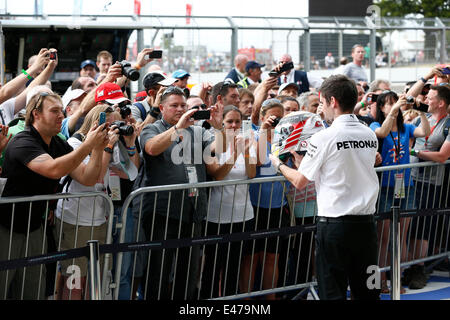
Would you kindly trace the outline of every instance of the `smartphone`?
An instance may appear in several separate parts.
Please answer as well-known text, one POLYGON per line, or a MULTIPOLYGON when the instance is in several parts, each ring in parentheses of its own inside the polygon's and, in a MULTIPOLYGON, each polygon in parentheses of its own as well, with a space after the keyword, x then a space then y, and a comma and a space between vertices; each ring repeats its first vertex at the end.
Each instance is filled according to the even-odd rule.
POLYGON ((49 55, 50 60, 56 60, 57 58, 57 52, 50 52, 49 55))
POLYGON ((445 67, 446 68, 443 68, 442 72, 445 76, 446 75, 450 74, 450 67, 445 67))
POLYGON ((372 94, 371 97, 371 101, 375 103, 377 100, 379 96, 378 94, 372 94))
POLYGON ((162 58, 162 50, 153 50, 148 56, 147 54, 147 59, 158 59, 162 58))
POLYGON ((289 70, 294 68, 294 65, 292 61, 291 62, 283 64, 283 66, 281 67, 279 72, 277 72, 274 70, 273 70, 269 72, 269 76, 276 77, 280 75, 282 73, 289 70))
POLYGON ((106 121, 106 114, 105 112, 101 112, 99 116, 99 126, 105 123, 106 121))
POLYGON ((251 134, 252 127, 251 120, 243 120, 242 123, 242 136, 245 138, 249 138, 251 134))
POLYGON ((193 114, 193 119, 196 120, 209 120, 210 118, 210 110, 199 110, 193 114))

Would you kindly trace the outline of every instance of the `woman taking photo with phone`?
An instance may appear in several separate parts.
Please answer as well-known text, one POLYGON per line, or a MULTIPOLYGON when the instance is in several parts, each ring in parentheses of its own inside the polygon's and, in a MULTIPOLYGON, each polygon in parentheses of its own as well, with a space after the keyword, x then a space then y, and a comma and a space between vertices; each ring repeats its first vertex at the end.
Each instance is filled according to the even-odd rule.
MULTIPOLYGON (((224 153, 216 154, 216 163, 207 173, 217 180, 253 179, 256 174, 256 148, 252 137, 240 132, 243 117, 241 112, 237 107, 230 105, 224 108, 223 117, 223 126, 225 130, 224 153)), ((205 246, 205 264, 202 279, 201 298, 209 298, 228 295, 234 295, 238 293, 238 285, 242 271, 241 261, 250 261, 249 256, 251 252, 251 244, 241 241, 205 246), (219 281, 221 286, 219 291, 219 281)), ((210 201, 204 229, 207 235, 227 234, 250 231, 254 229, 253 219, 254 215, 247 184, 242 185, 233 185, 211 188, 210 201)))
MULTIPOLYGON (((381 166, 392 166, 406 164, 410 164, 410 150, 409 152, 410 139, 426 136, 430 134, 430 126, 424 113, 420 113, 422 120, 419 128, 411 124, 405 124, 400 108, 407 103, 405 95, 401 95, 400 99, 395 92, 390 91, 386 91, 379 95, 376 105, 376 121, 371 124, 370 127, 379 139, 379 151, 382 157, 382 162, 381 166)), ((381 178, 380 196, 378 204, 378 213, 386 212, 390 212, 393 205, 399 205, 401 210, 410 210, 415 208, 414 197, 414 186, 410 174, 411 169, 403 169, 399 170, 383 171, 381 178), (400 194, 400 200, 394 196, 400 194)), ((381 243, 381 247, 379 259, 379 266, 382 267, 386 266, 390 260, 390 255, 388 251, 389 237, 389 220, 385 220, 378 224, 379 228, 379 240, 381 243)), ((406 237, 411 218, 400 219, 401 225, 401 229, 400 234, 402 247, 401 252, 402 256, 400 260, 405 261, 407 257, 406 237)), ((386 274, 382 273, 382 289, 381 293, 390 293, 386 283, 386 274)))

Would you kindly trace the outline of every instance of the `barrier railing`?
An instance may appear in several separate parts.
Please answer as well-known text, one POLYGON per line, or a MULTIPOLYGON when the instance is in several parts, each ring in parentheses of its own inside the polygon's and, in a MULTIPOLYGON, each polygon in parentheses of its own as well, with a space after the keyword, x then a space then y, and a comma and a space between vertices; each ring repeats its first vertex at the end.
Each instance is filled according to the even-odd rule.
MULTIPOLYGON (((0 198, 0 204, 12 203, 13 210, 21 203, 29 203, 28 232, 33 203, 46 200, 44 222, 48 217, 49 200, 101 197, 108 203, 106 210, 109 214, 106 242, 96 250, 95 244, 62 251, 60 247, 52 253, 45 255, 45 236, 41 241, 40 254, 26 254, 21 257, 11 256, 13 233, 8 232, 8 255, 0 260, 0 277, 7 275, 9 271, 24 268, 19 289, 19 298, 28 298, 25 286, 26 268, 39 267, 37 289, 41 288, 41 275, 44 264, 87 256, 91 257, 90 266, 95 277, 90 277, 90 299, 105 299, 113 288, 113 299, 134 299, 138 290, 140 298, 171 299, 178 298, 178 291, 183 299, 239 299, 260 296, 296 299, 309 291, 316 299, 314 272, 314 251, 315 211, 314 190, 299 191, 291 188, 282 176, 265 178, 147 187, 133 191, 122 206, 122 224, 117 226, 120 231, 120 242, 112 245, 113 223, 113 206, 109 197, 103 193, 73 194, 10 198, 0 198), (250 186, 255 188, 253 196, 257 201, 254 211, 254 223, 247 226, 248 219, 244 216, 240 222, 233 221, 225 232, 219 228, 213 231, 214 223, 210 221, 199 227, 200 221, 208 221, 212 211, 224 212, 224 204, 231 204, 231 219, 235 213, 235 192, 244 192, 246 201, 249 197, 250 186), (199 193, 191 199, 184 197, 187 193, 204 188, 208 194, 206 215, 194 223, 188 220, 183 223, 183 206, 187 198, 193 208, 199 208, 199 193), (263 198, 261 183, 267 183, 271 186, 265 192, 269 206, 276 202, 276 194, 287 195, 290 200, 284 207, 269 209, 267 215, 261 215, 263 198), (165 191, 167 210, 157 217, 157 200, 163 196, 165 191), (104 254, 103 276, 100 285, 96 255, 104 254), (116 259, 114 281, 109 281, 108 272, 113 253, 116 259), (173 218, 170 208, 171 203, 181 204, 180 219, 173 218), (219 205, 211 205, 211 192, 217 192, 221 195, 219 205), (233 199, 223 197, 225 186, 235 189, 233 199), (160 264, 155 267, 153 259, 159 251, 160 264), (123 283, 127 283, 125 294, 121 295, 121 276, 123 283), (256 260, 257 247, 262 248, 262 256, 256 260), (150 195, 154 200, 150 207, 146 202, 150 195), (206 268, 205 259, 209 259, 210 269, 206 268), (258 220, 265 227, 258 229, 258 220), (212 278, 205 280, 205 276, 208 272, 212 278), (176 229, 169 232, 169 224, 176 229), (156 231, 155 225, 164 226, 156 231), (156 283, 151 277, 158 275, 156 283), (94 249, 90 256, 88 248, 94 249), (126 232, 131 222, 133 227, 126 232), (282 189, 275 188, 277 182, 282 189), (144 219, 146 231, 141 223, 144 219), (127 270, 122 272, 123 264, 127 270), (133 202, 133 209, 128 209, 133 202)), ((383 273, 391 269, 388 262, 395 267, 391 273, 392 299, 399 299, 401 268, 450 257, 449 242, 449 180, 444 165, 430 162, 391 167, 377 168, 383 187, 383 179, 389 179, 391 175, 410 169, 414 169, 412 183, 406 187, 404 200, 394 200, 394 196, 380 189, 377 218, 379 233, 379 270, 383 273), (389 237, 393 248, 390 260, 389 255, 389 237), (391 205, 399 205, 398 216, 396 210, 391 211, 391 205), (393 224, 388 227, 390 218, 393 224), (392 197, 392 203, 386 202, 392 197)), ((1 299, 10 298, 7 288, 0 285, 1 299)), ((43 225, 42 235, 46 233, 47 224, 43 225)), ((27 244, 30 238, 29 233, 24 236, 27 244)), ((242 209, 247 210, 247 202, 242 209)))
MULTIPOLYGON (((109 196, 101 192, 91 192, 89 193, 43 195, 28 197, 0 197, 0 205, 11 204, 11 223, 8 229, 2 226, 0 232, 5 241, 3 245, 0 262, 0 299, 44 299, 50 296, 56 298, 57 292, 61 296, 61 292, 66 284, 69 288, 68 299, 72 298, 72 291, 81 285, 80 278, 80 266, 75 264, 75 259, 86 257, 94 264, 100 257, 91 255, 95 250, 88 251, 85 243, 79 243, 83 237, 80 230, 84 224, 87 240, 100 240, 95 237, 102 238, 107 245, 112 243, 113 204, 109 196), (102 202, 100 215, 105 215, 107 219, 99 233, 95 233, 93 223, 82 221, 82 217, 89 216, 90 212, 82 204, 88 202, 92 204, 92 222, 96 213, 96 204, 102 202), (76 211, 74 221, 70 221, 66 204, 72 201, 76 211), (15 229, 24 217, 20 216, 27 212, 25 232, 15 229), (40 222, 36 229, 30 232, 32 218, 36 224, 36 214, 40 215, 40 222), (61 270, 60 263, 72 259, 72 264, 65 270, 61 270), (60 279, 65 272, 70 276, 66 283, 60 279), (60 200, 59 218, 55 217, 57 209, 57 200, 60 200), (57 223, 57 227, 47 223, 48 219, 57 223), (37 294, 29 293, 33 288, 37 288, 37 294), (20 293, 15 289, 19 280, 20 293), (33 269, 27 276, 27 268, 33 269), (73 244, 68 242, 68 238, 74 240, 73 244), (70 246, 65 250, 61 250, 63 246, 70 246), (17 273, 21 275, 21 279, 17 279, 17 273), (50 283, 54 287, 51 293, 50 283), (49 248, 53 244, 57 248, 49 248), (67 242, 62 246, 62 240, 67 242), (50 263, 57 264, 51 267, 50 263), (12 287, 10 281, 14 281, 12 287), (31 282, 30 286, 24 286, 31 282), (22 244, 24 249, 19 248, 22 244), (40 270, 35 270, 36 266, 40 270), (72 232, 71 228, 75 228, 72 232)), ((95 288, 90 287, 90 296, 85 289, 85 298, 100 299, 106 296, 108 277, 112 257, 109 252, 103 256, 103 279, 99 279, 100 273, 87 272, 87 276, 95 288)), ((3 216, 9 212, 2 212, 3 216)), ((83 265, 86 261, 80 260, 83 265)))
MULTIPOLYGON (((140 238, 143 232, 141 222, 143 215, 143 204, 144 196, 151 196, 154 200, 150 209, 147 205, 146 210, 153 209, 152 211, 145 213, 154 217, 157 213, 156 209, 158 197, 164 192, 169 193, 167 204, 166 216, 163 215, 166 222, 164 230, 167 231, 167 223, 169 220, 169 209, 171 201, 171 194, 177 192, 182 192, 172 201, 183 202, 185 193, 189 189, 193 189, 208 188, 211 197, 211 188, 220 188, 231 186, 236 189, 240 186, 246 186, 247 190, 247 198, 249 186, 255 184, 268 183, 272 184, 269 202, 271 202, 273 197, 273 184, 277 182, 283 184, 283 196, 288 193, 286 180, 282 177, 270 177, 247 180, 240 180, 209 182, 194 184, 168 185, 164 186, 146 187, 133 191, 124 203, 122 214, 123 224, 120 239, 120 243, 129 242, 133 243, 127 247, 127 252, 133 251, 143 253, 144 257, 139 258, 137 252, 128 264, 129 275, 134 280, 136 269, 140 269, 138 273, 141 280, 142 295, 147 298, 148 289, 145 284, 150 285, 147 278, 141 279, 151 272, 159 272, 162 276, 162 270, 150 270, 149 262, 151 253, 162 249, 165 255, 169 248, 168 244, 175 239, 171 239, 167 237, 167 232, 159 239, 150 239, 140 238), (135 238, 130 241, 125 241, 125 224, 129 222, 127 216, 130 212, 128 208, 132 202, 137 206, 133 211, 137 228, 135 231, 135 238), (137 266, 135 261, 141 261, 141 265, 137 266), (142 270, 147 268, 147 272, 142 270), (148 249, 148 253, 144 252, 148 249)), ((267 228, 265 234, 259 230, 252 230, 252 232, 241 232, 245 229, 237 231, 241 236, 232 240, 228 237, 228 241, 240 241, 241 245, 237 252, 240 259, 242 259, 243 242, 250 240, 256 241, 253 237, 261 236, 266 239, 264 246, 264 254, 260 274, 264 273, 265 260, 267 257, 267 240, 271 238, 276 238, 275 260, 274 265, 281 265, 283 270, 278 269, 279 273, 277 282, 275 279, 277 273, 272 273, 271 288, 263 288, 263 281, 260 282, 259 290, 253 291, 253 287, 243 292, 237 292, 238 285, 234 285, 235 294, 229 295, 223 294, 218 296, 211 295, 206 298, 221 299, 238 299, 270 294, 277 294, 294 290, 308 288, 313 288, 315 284, 314 278, 309 275, 313 268, 313 238, 315 215, 310 217, 311 224, 303 227, 299 225, 295 226, 285 227, 281 226, 281 217, 279 221, 281 227, 272 229, 267 228), (291 264, 298 265, 300 257, 308 256, 308 262, 302 266, 307 268, 305 280, 299 282, 298 275, 299 270, 291 266, 291 264), (282 235, 288 235, 287 244, 287 251, 280 252, 280 240, 282 235), (297 251, 305 250, 306 247, 309 252, 302 251, 294 255, 291 249, 292 244, 295 240, 294 236, 300 238, 299 243, 296 247, 297 251), (292 276, 293 271, 295 274, 295 281, 285 281, 292 276), (305 243, 304 239, 307 235, 309 236, 305 243)), ((383 221, 389 222, 392 217, 391 207, 388 209, 380 208, 380 204, 385 203, 390 197, 389 193, 382 194, 381 188, 380 190, 377 209, 378 213, 377 217, 379 229, 381 229, 378 234, 385 235, 387 231, 387 239, 391 238, 394 250, 399 245, 401 245, 401 252, 408 250, 411 243, 418 236, 419 224, 413 229, 417 232, 412 232, 413 228, 406 229, 405 225, 402 225, 402 230, 407 231, 407 234, 395 232, 398 228, 393 227, 389 228, 384 225, 383 221), (404 247, 405 239, 408 240, 408 249, 404 247), (384 198, 384 202, 380 201, 384 198)), ((217 247, 219 243, 226 242, 226 236, 232 234, 218 232, 208 238, 206 230, 203 237, 192 237, 197 243, 203 243, 203 254, 207 246, 217 245, 214 253, 213 276, 220 277, 219 285, 224 293, 224 287, 228 284, 222 282, 227 278, 228 266, 221 270, 221 274, 214 274, 217 263, 217 247)), ((394 175, 402 170, 415 168, 416 169, 425 168, 425 174, 417 181, 421 182, 426 181, 427 175, 435 176, 433 168, 439 168, 444 174, 444 165, 437 163, 426 162, 428 163, 421 163, 389 167, 377 168, 376 170, 380 175, 380 181, 383 181, 384 177, 394 175)), ((420 260, 414 259, 414 255, 406 259, 401 259, 401 267, 403 268, 409 265, 408 262, 421 263, 446 256, 448 249, 444 250, 444 244, 446 249, 448 243, 448 231, 439 233, 440 243, 434 241, 430 251, 438 250, 437 254, 432 254, 421 258, 420 260)), ((399 208, 401 213, 400 218, 402 222, 413 215, 411 212, 418 211, 416 220, 427 215, 432 214, 436 217, 441 217, 444 222, 448 217, 448 211, 431 211, 428 205, 419 210, 414 207, 412 208, 408 206, 399 208)), ((415 202, 416 197, 415 192, 419 193, 418 202, 425 201, 426 196, 430 196, 429 185, 424 193, 422 184, 421 189, 413 182, 413 186, 407 187, 406 200, 415 202), (412 200, 407 198, 414 193, 412 200)), ((115 299, 119 299, 121 271, 122 265, 122 253, 117 254, 117 268, 115 274, 115 282, 113 286, 116 288, 114 295, 115 299)), ((311 209, 306 206, 307 202, 311 202, 308 196, 304 196, 303 204, 295 201, 296 195, 299 191, 294 190, 293 201, 291 204, 292 210, 300 204, 300 210, 306 211, 311 209)), ((397 274, 392 274, 393 294, 392 298, 399 298, 400 282, 398 271, 397 274)), ((445 183, 438 194, 439 199, 448 201, 448 193, 444 187, 448 185, 448 181, 442 174, 442 179, 445 183)), ((386 259, 388 256, 387 244, 380 239, 380 249, 379 261, 383 260, 382 252, 386 259)), ((197 292, 195 298, 204 298, 200 293, 202 286, 202 276, 205 271, 204 267, 199 274, 198 280, 200 284, 196 286, 197 292)), ((134 299, 137 289, 132 286, 128 286, 129 291, 126 298, 134 299)), ((178 246, 171 247, 178 249, 189 246, 185 239, 179 239, 178 246)), ((380 270, 383 272, 389 270, 388 263, 382 263, 380 270)), ((157 299, 161 298, 161 281, 155 285, 159 287, 157 299)), ((230 252, 231 242, 229 242, 228 248, 225 249, 227 253, 227 262, 230 257, 230 252)), ((174 279, 174 273, 177 267, 176 262, 172 266, 172 279, 174 279)), ((394 262, 401 258, 395 253, 391 255, 394 262)), ((206 216, 206 220, 210 214, 211 208, 209 201, 206 216)), ((448 230, 445 223, 438 226, 443 231, 448 230)), ((259 205, 255 209, 255 220, 258 220, 258 215, 259 205)), ((276 212, 278 217, 282 209, 276 208, 271 211, 276 212)), ((221 211, 223 198, 219 206, 213 209, 221 211)), ((411 246, 413 251, 417 251, 417 243, 411 246)), ((297 221, 301 224, 305 219, 304 215, 297 221)), ((258 204, 261 199, 261 192, 259 189, 258 198, 258 204)), ((181 267, 189 269, 192 265, 188 264, 181 267)), ((168 298, 174 298, 174 292, 172 291, 168 298)), ((237 269, 237 273, 241 272, 242 264, 237 269)), ((204 256, 199 264, 204 266, 204 256)), ((234 199, 228 199, 227 201, 234 204, 234 199)), ((437 239, 438 234, 433 234, 434 240, 437 239)), ((208 229, 208 223, 205 223, 204 229, 208 229)), ((188 286, 187 282, 184 289, 186 293, 188 286)), ((255 254, 253 245, 251 256, 255 254)), ((179 252, 175 252, 175 262, 179 252)), ((398 225, 394 218, 393 225, 398 225)), ((444 203, 443 207, 448 207, 444 203)), ((239 282, 238 278, 235 282, 239 282)))

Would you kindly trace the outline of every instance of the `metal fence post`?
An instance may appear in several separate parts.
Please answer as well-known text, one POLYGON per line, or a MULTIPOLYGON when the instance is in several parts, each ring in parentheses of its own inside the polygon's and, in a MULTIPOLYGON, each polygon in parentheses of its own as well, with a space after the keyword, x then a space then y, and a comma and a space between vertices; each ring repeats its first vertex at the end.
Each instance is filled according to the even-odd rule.
POLYGON ((400 248, 400 231, 399 210, 399 206, 392 206, 391 231, 391 242, 392 246, 391 263, 391 300, 400 300, 401 273, 400 270, 401 259, 400 248))
POLYGON ((99 240, 91 240, 87 242, 89 249, 89 270, 90 292, 90 296, 91 300, 101 300, 101 279, 100 274, 99 251, 99 240))

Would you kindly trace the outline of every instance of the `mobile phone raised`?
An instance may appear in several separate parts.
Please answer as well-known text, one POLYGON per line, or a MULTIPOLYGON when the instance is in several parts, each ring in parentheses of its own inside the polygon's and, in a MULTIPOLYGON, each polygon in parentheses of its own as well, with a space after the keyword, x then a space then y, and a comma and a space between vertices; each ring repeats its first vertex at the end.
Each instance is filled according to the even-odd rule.
POLYGON ((283 73, 284 72, 294 68, 294 65, 292 61, 287 63, 286 63, 281 67, 279 72, 273 70, 269 72, 269 76, 276 77, 283 73))
POLYGON ((198 111, 194 113, 192 117, 193 117, 194 120, 209 120, 210 118, 210 110, 198 110, 198 111))
POLYGON ((243 120, 242 123, 242 136, 245 138, 249 138, 251 134, 252 127, 251 120, 243 120))
POLYGON ((106 114, 105 112, 101 112, 99 116, 99 125, 101 125, 105 123, 106 121, 106 114))
POLYGON ((148 58, 153 59, 158 59, 162 58, 162 50, 153 50, 148 56, 148 58))

